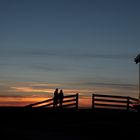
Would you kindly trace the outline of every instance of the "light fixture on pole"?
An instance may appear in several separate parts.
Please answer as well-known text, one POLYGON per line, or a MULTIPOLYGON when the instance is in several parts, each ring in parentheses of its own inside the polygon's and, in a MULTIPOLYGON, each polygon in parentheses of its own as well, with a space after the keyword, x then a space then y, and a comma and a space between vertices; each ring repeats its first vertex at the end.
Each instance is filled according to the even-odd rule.
POLYGON ((138 54, 134 60, 136 63, 137 65, 139 62, 139 102, 140 100, 140 54, 138 54))

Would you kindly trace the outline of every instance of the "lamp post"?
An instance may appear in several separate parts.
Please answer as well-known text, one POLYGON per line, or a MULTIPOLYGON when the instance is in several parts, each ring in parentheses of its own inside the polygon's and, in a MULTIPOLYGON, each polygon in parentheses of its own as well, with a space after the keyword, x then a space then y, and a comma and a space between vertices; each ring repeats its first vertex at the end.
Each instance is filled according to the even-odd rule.
POLYGON ((140 100, 140 54, 138 54, 134 60, 136 63, 137 65, 139 62, 139 102, 140 100))

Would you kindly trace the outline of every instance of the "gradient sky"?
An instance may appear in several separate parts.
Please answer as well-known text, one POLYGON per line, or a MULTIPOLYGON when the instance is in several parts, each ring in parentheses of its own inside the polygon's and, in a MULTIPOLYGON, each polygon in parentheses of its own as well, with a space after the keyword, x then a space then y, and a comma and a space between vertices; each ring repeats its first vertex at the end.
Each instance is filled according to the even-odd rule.
MULTIPOLYGON (((134 64, 134 59, 140 51, 140 0, 0 0, 0 105, 23 105, 52 96, 53 91, 57 88, 63 89, 66 94, 75 93, 79 92, 82 98, 90 98, 92 93, 120 95, 138 97, 138 65, 134 64)), ((86 101, 81 103, 85 106, 86 101)))

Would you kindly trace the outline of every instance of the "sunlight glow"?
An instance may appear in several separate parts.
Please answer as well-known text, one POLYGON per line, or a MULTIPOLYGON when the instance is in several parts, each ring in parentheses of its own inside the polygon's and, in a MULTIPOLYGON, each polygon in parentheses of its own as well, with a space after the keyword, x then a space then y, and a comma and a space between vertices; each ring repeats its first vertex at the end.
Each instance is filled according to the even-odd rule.
POLYGON ((11 87, 18 92, 48 92, 48 90, 40 89, 35 89, 31 87, 11 87))
POLYGON ((137 98, 137 88, 135 87, 131 88, 131 87, 127 89, 126 87, 122 87, 108 86, 96 85, 92 87, 84 86, 82 88, 70 87, 70 88, 63 84, 57 84, 39 83, 30 83, 27 82, 23 83, 6 83, 1 85, 0 92, 0 106, 23 106, 32 103, 45 100, 53 97, 53 95, 55 88, 62 89, 63 89, 64 95, 69 95, 79 93, 79 107, 91 107, 91 103, 92 95, 93 93, 98 94, 104 94, 119 95, 135 97, 137 98))

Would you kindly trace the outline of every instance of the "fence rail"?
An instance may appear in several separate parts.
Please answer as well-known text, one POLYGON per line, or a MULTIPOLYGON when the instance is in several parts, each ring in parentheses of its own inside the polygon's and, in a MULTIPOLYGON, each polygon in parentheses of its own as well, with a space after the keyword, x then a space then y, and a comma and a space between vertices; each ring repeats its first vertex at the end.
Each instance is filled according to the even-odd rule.
POLYGON ((49 102, 53 102, 53 98, 49 99, 42 101, 31 104, 24 106, 27 107, 39 107, 41 105, 45 103, 45 104, 49 104, 49 102))
MULTIPOLYGON (((63 98, 62 107, 60 108, 68 108, 66 107, 73 108, 77 108, 78 110, 78 93, 77 93, 73 95, 65 95, 63 98)), ((44 108, 47 107, 45 108, 50 107, 48 108, 53 107, 55 106, 53 106, 54 104, 54 98, 52 98, 42 101, 27 105, 25 107, 31 108, 35 107, 40 108, 44 108)), ((58 106, 54 108, 58 108, 61 106, 58 106)))
POLYGON ((140 100, 138 100, 138 99, 127 96, 120 96, 106 95, 96 94, 92 94, 92 109, 99 108, 104 108, 119 109, 132 110, 134 109, 133 105, 140 100))

